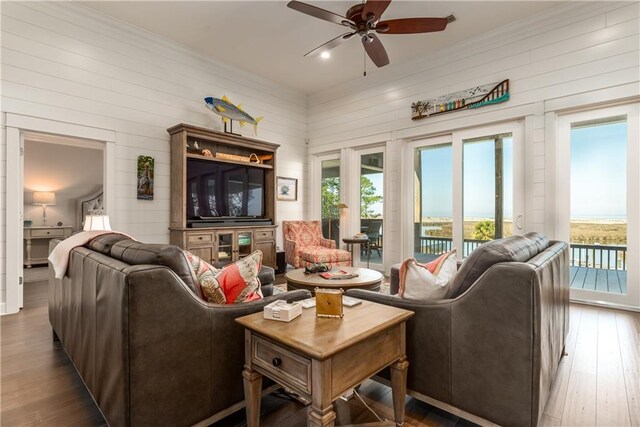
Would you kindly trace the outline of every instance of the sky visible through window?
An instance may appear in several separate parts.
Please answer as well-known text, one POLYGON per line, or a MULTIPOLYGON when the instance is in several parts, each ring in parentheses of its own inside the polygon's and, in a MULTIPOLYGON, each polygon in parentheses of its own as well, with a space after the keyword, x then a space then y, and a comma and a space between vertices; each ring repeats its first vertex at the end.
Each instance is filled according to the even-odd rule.
MULTIPOLYGON (((626 218, 626 151, 627 129, 626 121, 575 128, 571 132, 571 217, 577 219, 622 220, 626 218)), ((463 186, 465 195, 463 208, 465 218, 493 218, 495 189, 494 147, 493 143, 480 141, 464 144, 464 167, 463 186)), ((421 149, 422 185, 422 218, 452 218, 453 196, 452 178, 453 174, 453 157, 451 144, 421 149)), ((512 219, 513 191, 513 144, 511 138, 505 138, 503 151, 504 161, 504 219, 512 219)))
POLYGON ((626 171, 627 157, 626 153, 627 131, 627 122, 617 122, 571 129, 571 176, 570 180, 571 204, 571 217, 577 219, 603 219, 622 220, 626 218, 626 171))

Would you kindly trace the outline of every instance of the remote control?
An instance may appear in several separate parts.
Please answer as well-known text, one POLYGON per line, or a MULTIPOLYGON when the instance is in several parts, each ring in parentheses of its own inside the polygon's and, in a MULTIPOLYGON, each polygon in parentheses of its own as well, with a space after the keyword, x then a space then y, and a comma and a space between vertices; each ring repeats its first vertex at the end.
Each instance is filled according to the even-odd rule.
POLYGON ((307 308, 311 308, 316 306, 316 302, 315 297, 313 297, 301 301, 302 307, 306 309, 307 308))

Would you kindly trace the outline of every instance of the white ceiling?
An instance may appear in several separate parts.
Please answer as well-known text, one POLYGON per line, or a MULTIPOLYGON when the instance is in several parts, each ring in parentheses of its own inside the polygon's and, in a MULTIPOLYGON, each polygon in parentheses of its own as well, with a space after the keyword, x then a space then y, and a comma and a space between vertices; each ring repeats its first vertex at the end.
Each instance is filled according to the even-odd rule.
MULTIPOLYGON (((331 51, 332 57, 326 61, 319 57, 303 58, 305 53, 349 29, 302 14, 286 7, 286 1, 86 1, 81 4, 176 42, 215 60, 252 72, 273 81, 305 93, 313 93, 342 82, 360 78, 363 71, 363 49, 359 39, 355 37, 331 51)), ((383 15, 384 19, 431 16, 444 17, 453 14, 457 20, 449 25, 444 32, 418 35, 380 35, 391 62, 385 69, 417 58, 556 6, 562 2, 554 1, 410 1, 394 0, 383 15)), ((309 3, 342 15, 357 1, 310 1, 309 3)), ((367 73, 375 73, 375 66, 367 59, 367 73)))

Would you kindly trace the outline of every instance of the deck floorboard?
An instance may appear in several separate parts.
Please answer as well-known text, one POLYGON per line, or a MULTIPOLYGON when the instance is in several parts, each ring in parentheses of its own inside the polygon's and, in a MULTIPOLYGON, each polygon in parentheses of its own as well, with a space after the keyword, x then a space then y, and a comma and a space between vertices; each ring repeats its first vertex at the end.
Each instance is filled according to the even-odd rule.
POLYGON ((627 289, 626 281, 627 275, 626 271, 622 270, 599 269, 584 267, 571 267, 570 274, 571 288, 576 289, 592 290, 602 292, 621 294, 625 294, 627 289))

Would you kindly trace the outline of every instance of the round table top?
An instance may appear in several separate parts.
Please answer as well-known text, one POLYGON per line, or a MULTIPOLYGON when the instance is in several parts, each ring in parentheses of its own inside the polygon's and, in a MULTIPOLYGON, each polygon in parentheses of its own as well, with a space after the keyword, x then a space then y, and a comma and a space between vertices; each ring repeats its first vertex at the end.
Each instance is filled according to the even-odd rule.
POLYGON ((352 267, 334 267, 330 272, 335 273, 341 270, 351 273, 359 274, 355 278, 335 280, 336 279, 325 279, 320 277, 318 273, 314 273, 306 275, 304 273, 304 268, 294 270, 285 274, 285 279, 289 282, 295 285, 297 284, 305 287, 340 288, 346 289, 353 288, 366 287, 378 284, 383 280, 383 275, 379 272, 371 269, 352 267))

